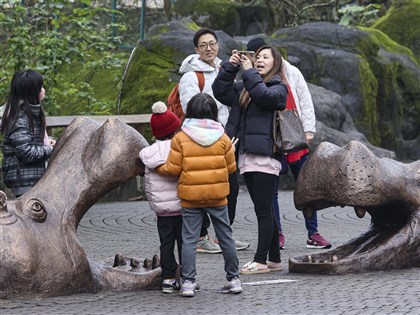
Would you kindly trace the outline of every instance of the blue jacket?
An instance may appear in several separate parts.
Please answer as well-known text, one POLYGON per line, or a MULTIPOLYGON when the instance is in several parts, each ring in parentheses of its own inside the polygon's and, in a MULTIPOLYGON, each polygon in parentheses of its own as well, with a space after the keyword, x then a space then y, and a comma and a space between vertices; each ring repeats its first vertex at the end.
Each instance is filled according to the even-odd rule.
POLYGON ((273 157, 280 160, 281 156, 274 154, 272 130, 273 128, 273 118, 274 110, 285 110, 287 94, 287 88, 285 84, 279 76, 275 76, 269 81, 264 83, 261 76, 255 68, 249 69, 242 74, 243 81, 238 82, 234 82, 237 73, 240 69, 226 60, 222 64, 217 77, 212 86, 215 98, 224 104, 232 106, 229 117, 225 130, 229 137, 239 137, 239 154, 255 154, 273 157), (244 87, 249 93, 251 100, 246 109, 242 108, 239 103, 239 98, 244 87))

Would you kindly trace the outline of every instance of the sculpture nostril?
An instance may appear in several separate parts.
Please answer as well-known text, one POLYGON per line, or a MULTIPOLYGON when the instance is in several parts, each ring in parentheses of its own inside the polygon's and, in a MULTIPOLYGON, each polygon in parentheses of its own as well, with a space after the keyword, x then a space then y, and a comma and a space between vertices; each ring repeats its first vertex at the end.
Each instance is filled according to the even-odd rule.
POLYGON ((7 212, 7 207, 3 207, 5 208, 0 208, 0 225, 9 225, 14 223, 18 220, 17 219, 13 214, 8 211, 7 212))
POLYGON ((7 198, 6 194, 2 191, 0 191, 0 225, 7 225, 15 223, 17 220, 17 219, 13 214, 8 211, 7 206, 7 198))

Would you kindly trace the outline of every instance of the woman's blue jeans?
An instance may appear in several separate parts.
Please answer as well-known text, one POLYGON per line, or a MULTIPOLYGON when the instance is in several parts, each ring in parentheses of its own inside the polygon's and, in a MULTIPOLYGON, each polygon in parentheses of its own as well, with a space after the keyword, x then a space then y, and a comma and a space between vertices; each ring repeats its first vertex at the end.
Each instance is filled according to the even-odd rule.
MULTIPOLYGON (((279 233, 282 233, 282 230, 280 216, 280 211, 278 201, 278 197, 279 181, 280 175, 277 180, 272 205, 275 218, 278 224, 279 229, 279 233)), ((305 221, 305 225, 308 232, 308 239, 312 234, 318 233, 317 229, 318 225, 317 220, 317 215, 316 210, 311 218, 309 218, 304 215, 305 221)), ((297 162, 289 165, 295 180, 296 181, 298 177, 299 173, 305 162, 308 158, 308 155, 305 155, 297 162)))

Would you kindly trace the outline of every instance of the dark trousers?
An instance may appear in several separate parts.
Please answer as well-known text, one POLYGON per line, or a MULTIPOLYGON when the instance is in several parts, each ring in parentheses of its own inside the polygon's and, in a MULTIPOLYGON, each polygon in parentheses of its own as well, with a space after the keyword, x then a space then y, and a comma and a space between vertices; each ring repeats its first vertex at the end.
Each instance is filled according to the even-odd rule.
POLYGON ((181 215, 177 216, 157 216, 157 226, 160 242, 160 253, 162 273, 162 279, 168 279, 175 278, 178 265, 174 253, 175 241, 177 245, 179 264, 182 265, 181 255, 182 249, 182 216, 181 215))
POLYGON ((254 257, 254 261, 259 263, 266 264, 268 255, 268 260, 274 262, 281 262, 280 255, 278 231, 278 227, 272 209, 272 203, 275 186, 278 176, 260 172, 248 172, 244 174, 245 182, 249 193, 252 200, 257 218, 258 228, 258 241, 257 250, 254 257))
MULTIPOLYGON (((229 181, 230 191, 227 197, 228 202, 227 206, 230 225, 232 225, 234 221, 236 213, 237 198, 239 193, 239 174, 238 170, 233 173, 229 175, 229 181)), ((210 226, 210 220, 208 214, 204 214, 202 227, 200 233, 200 237, 205 237, 208 233, 208 229, 210 226)))

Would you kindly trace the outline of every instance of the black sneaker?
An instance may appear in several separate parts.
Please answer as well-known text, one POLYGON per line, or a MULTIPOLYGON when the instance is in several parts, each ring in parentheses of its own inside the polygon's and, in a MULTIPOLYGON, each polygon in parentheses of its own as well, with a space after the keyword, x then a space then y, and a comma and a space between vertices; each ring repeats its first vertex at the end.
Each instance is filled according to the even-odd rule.
POLYGON ((179 285, 176 281, 175 279, 164 279, 162 285, 162 292, 165 293, 172 293, 176 292, 180 290, 180 286, 179 285))

